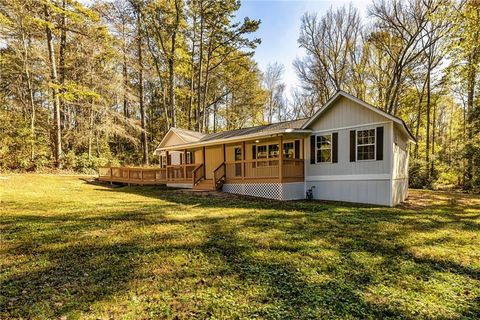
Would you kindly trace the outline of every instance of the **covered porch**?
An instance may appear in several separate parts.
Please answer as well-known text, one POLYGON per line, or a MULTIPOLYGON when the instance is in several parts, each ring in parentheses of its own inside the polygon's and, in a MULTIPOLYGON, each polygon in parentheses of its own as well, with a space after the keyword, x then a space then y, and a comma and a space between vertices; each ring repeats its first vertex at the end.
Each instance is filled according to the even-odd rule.
POLYGON ((231 184, 260 183, 273 183, 304 182, 304 145, 303 136, 296 134, 280 134, 273 136, 264 136, 241 141, 227 141, 223 143, 196 143, 188 145, 167 147, 157 152, 162 169, 166 170, 166 184, 174 186, 176 185, 195 188, 218 189, 225 183, 231 184))
POLYGON ((169 186, 213 190, 221 188, 223 184, 241 184, 270 183, 278 184, 304 181, 304 135, 297 133, 282 133, 251 137, 244 139, 226 139, 226 141, 202 141, 180 145, 168 146, 156 150, 160 165, 158 168, 106 167, 99 168, 99 180, 103 181, 144 185, 165 184, 169 186))

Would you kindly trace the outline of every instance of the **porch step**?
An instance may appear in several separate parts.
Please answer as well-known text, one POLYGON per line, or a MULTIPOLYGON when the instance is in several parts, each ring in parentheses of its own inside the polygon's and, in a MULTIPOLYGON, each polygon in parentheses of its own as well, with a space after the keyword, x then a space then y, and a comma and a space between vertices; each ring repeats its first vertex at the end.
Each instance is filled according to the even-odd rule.
POLYGON ((215 185, 213 179, 202 179, 202 180, 198 182, 194 187, 193 185, 193 189, 202 190, 215 190, 215 185))

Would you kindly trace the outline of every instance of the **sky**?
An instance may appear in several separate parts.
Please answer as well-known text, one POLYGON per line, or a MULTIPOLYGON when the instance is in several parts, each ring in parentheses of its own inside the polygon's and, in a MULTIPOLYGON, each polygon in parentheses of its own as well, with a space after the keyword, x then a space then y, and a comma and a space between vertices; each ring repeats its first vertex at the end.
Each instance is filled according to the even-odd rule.
POLYGON ((264 71, 269 63, 277 62, 284 65, 285 70, 283 82, 287 85, 287 93, 298 84, 296 73, 292 65, 295 58, 300 57, 304 54, 303 50, 299 47, 297 41, 300 31, 301 17, 305 12, 316 13, 320 16, 324 14, 331 7, 335 8, 350 4, 359 9, 359 12, 362 17, 366 17, 367 12, 367 8, 371 1, 359 0, 267 0, 242 0, 241 7, 237 13, 236 18, 240 20, 247 16, 252 19, 261 19, 261 26, 254 36, 261 38, 262 42, 255 51, 254 59, 258 64, 261 70, 264 71))

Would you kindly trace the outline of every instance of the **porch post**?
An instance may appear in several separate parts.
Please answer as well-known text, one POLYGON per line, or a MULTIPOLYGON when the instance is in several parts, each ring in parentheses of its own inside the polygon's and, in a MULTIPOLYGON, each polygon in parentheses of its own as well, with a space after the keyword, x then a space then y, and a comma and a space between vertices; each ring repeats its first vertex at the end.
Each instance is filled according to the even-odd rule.
POLYGON ((203 147, 202 153, 203 161, 203 176, 205 180, 206 178, 206 149, 204 145, 203 147))
POLYGON ((184 177, 185 181, 187 178, 187 166, 186 168, 187 160, 187 149, 184 149, 184 153, 183 157, 184 161, 183 165, 185 166, 183 168, 184 174, 183 173, 184 177))
POLYGON ((166 179, 168 182, 169 178, 169 171, 168 167, 170 163, 169 162, 169 153, 166 149, 165 153, 166 161, 166 167, 165 165, 166 173, 166 179))
POLYGON ((279 180, 281 184, 283 177, 283 137, 281 134, 280 138, 279 149, 279 180))
POLYGON ((242 159, 243 159, 241 163, 241 172, 242 180, 244 180, 245 176, 245 164, 246 154, 245 145, 245 141, 243 141, 242 144, 242 159))

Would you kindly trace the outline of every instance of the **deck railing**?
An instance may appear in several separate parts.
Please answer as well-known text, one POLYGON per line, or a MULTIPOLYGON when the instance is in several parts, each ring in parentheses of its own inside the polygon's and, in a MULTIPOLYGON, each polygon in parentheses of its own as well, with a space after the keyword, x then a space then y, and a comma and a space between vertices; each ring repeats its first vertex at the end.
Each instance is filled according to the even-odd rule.
POLYGON ((99 181, 118 182, 122 183, 143 184, 165 184, 167 180, 166 172, 166 168, 146 168, 124 167, 99 167, 98 171, 99 173, 99 181))
POLYGON ((246 160, 230 162, 225 163, 226 178, 233 180, 243 179, 244 180, 250 179, 257 180, 294 179, 300 180, 304 178, 304 159, 283 159, 281 169, 280 168, 280 159, 258 159, 256 160, 246 160), (280 169, 282 174, 280 176, 280 169))
MULTIPOLYGON (((217 183, 218 178, 222 177, 223 181, 227 180, 234 181, 243 180, 244 182, 251 181, 303 181, 304 177, 304 160, 300 159, 283 159, 280 167, 280 159, 257 159, 222 163, 215 171, 215 183, 217 183)), ((103 181, 136 184, 155 184, 178 183, 195 184, 203 178, 203 164, 189 164, 185 165, 168 165, 167 168, 146 168, 124 167, 99 167, 99 180, 103 181)))
POLYGON ((167 166, 167 180, 173 182, 183 182, 187 181, 191 183, 193 179, 193 170, 199 165, 193 164, 189 164, 191 165, 171 165, 167 166))

